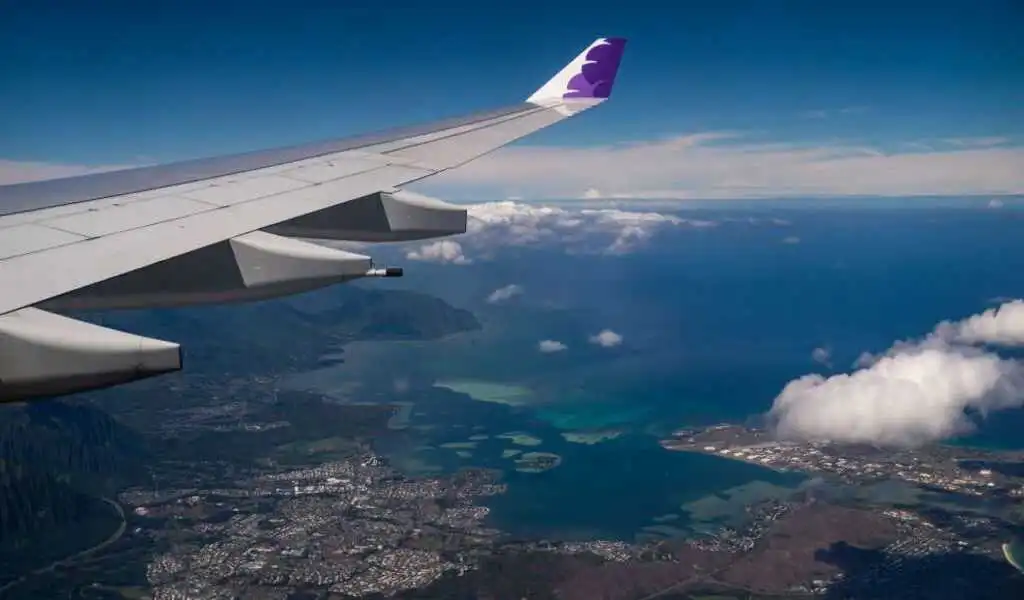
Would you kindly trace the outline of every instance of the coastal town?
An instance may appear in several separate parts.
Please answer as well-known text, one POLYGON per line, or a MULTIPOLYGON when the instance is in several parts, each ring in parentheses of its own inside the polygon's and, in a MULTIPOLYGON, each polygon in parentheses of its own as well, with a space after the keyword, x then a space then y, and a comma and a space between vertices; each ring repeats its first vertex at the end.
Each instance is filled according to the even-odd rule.
MULTIPOLYGON (((364 454, 314 467, 269 474, 240 482, 233 488, 170 490, 158 495, 138 489, 124 493, 119 500, 132 509, 136 535, 161 538, 171 546, 148 565, 147 576, 155 600, 175 600, 198 597, 212 598, 276 598, 285 590, 306 587, 320 588, 344 596, 357 597, 375 593, 388 595, 404 589, 422 588, 446 574, 460 575, 473 567, 474 559, 492 547, 499 532, 484 525, 489 509, 476 503, 478 499, 505 491, 489 471, 468 470, 448 478, 404 479, 373 454, 364 454), (173 537, 167 528, 156 525, 174 521, 173 537)), ((611 561, 626 561, 637 556, 630 544, 596 541, 550 545, 536 549, 569 554, 590 553, 611 561)))
POLYGON ((801 443, 773 440, 766 430, 736 425, 722 424, 703 428, 680 429, 660 444, 667 449, 712 454, 784 471, 795 471, 833 476, 847 483, 859 483, 895 479, 932 489, 974 496, 989 496, 1024 497, 1024 478, 1000 471, 998 464, 1024 460, 1024 452, 998 452, 961 447, 934 445, 921 448, 885 448, 863 445, 841 445, 826 441, 801 443))
MULTIPOLYGON (((924 561, 961 556, 987 556, 998 552, 1002 523, 989 517, 954 515, 945 520, 913 510, 845 507, 819 501, 811 494, 758 502, 747 507, 745 523, 682 539, 631 543, 611 540, 572 542, 530 541, 510 542, 487 524, 488 509, 480 501, 506 490, 492 471, 470 469, 448 477, 406 479, 370 451, 312 467, 267 473, 213 489, 167 490, 158 494, 136 488, 119 498, 131 511, 134 534, 162 540, 168 548, 149 563, 146 574, 156 600, 223 597, 280 598, 291 589, 322 589, 342 597, 397 594, 477 571, 481 559, 509 553, 551 553, 564 556, 592 556, 601 562, 591 567, 594 579, 628 580, 656 591, 661 584, 655 573, 688 582, 691 588, 741 589, 774 594, 820 595, 836 589, 868 589, 909 575, 924 561), (848 543, 864 548, 863 566, 842 564, 842 553, 834 549, 848 543), (786 566, 767 567, 781 560, 786 566)), ((905 451, 890 454, 888 459, 865 452, 838 455, 827 444, 801 445, 770 442, 761 431, 733 426, 681 431, 664 445, 673 449, 712 453, 771 467, 833 474, 847 482, 903 474, 903 479, 968 494, 1016 490, 1010 478, 961 468, 953 455, 905 451)), ((957 599, 957 589, 948 594, 928 597, 957 599)), ((981 455, 966 451, 972 461, 981 455)))
MULTIPOLYGON (((1011 455, 957 448, 882 451, 774 441, 762 430, 728 425, 683 430, 661 443, 670 450, 703 453, 771 468, 824 475, 831 483, 795 487, 784 494, 745 503, 737 520, 690 522, 686 507, 654 519, 660 526, 638 531, 635 539, 579 539, 514 538, 492 524, 488 500, 507 491, 503 475, 496 471, 471 467, 435 476, 404 475, 367 443, 317 444, 314 449, 330 453, 253 463, 205 461, 180 465, 176 479, 129 487, 117 496, 125 526, 116 551, 139 558, 148 596, 156 600, 253 598, 282 600, 309 591, 331 599, 444 597, 450 591, 477 584, 501 597, 523 597, 533 584, 566 600, 631 600, 667 592, 716 594, 720 598, 744 598, 748 595, 866 597, 880 589, 917 590, 905 598, 957 600, 966 593, 954 582, 934 583, 934 564, 963 565, 1007 579, 1001 545, 1012 536, 1007 520, 976 511, 940 510, 882 502, 838 501, 828 493, 834 488, 894 478, 951 496, 1013 501, 1020 484, 1000 467, 1011 455)), ((531 477, 557 463, 556 455, 535 454, 529 467, 515 469, 531 477)))

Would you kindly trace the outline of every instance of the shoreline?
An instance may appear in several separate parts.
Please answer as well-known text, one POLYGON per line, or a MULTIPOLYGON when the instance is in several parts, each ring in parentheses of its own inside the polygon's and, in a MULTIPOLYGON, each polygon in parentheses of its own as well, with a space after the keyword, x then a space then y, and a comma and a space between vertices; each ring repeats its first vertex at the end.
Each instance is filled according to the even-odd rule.
POLYGON ((663 443, 667 440, 660 440, 659 445, 666 450, 674 452, 682 452, 710 456, 758 467, 777 473, 787 474, 807 472, 797 469, 781 467, 780 466, 753 461, 731 454, 724 454, 717 452, 706 451, 698 448, 682 447, 674 447, 663 443))
POLYGON ((841 444, 824 441, 800 443, 769 439, 767 430, 728 424, 718 424, 701 428, 682 428, 658 443, 667 450, 693 452, 731 459, 783 473, 797 472, 806 475, 829 475, 849 484, 859 484, 889 480, 901 481, 920 487, 977 497, 1024 498, 1024 476, 999 469, 1000 463, 1021 461, 1024 454, 1020 451, 1003 451, 937 444, 912 448, 885 448, 864 444, 841 444))

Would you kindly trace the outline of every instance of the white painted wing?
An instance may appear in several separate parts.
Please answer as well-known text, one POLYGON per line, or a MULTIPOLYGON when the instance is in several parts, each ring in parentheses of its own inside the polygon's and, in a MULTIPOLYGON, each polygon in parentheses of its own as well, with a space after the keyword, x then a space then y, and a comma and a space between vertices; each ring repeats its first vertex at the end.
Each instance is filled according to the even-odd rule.
MULTIPOLYGON (((388 190, 439 173, 565 118, 556 109, 527 105, 503 115, 414 135, 266 166, 289 155, 269 153, 234 160, 233 172, 194 179, 187 168, 202 170, 215 161, 139 169, 0 188, 0 205, 6 211, 29 208, 31 201, 57 205, 0 215, 0 314, 31 305, 104 280, 226 240, 382 190, 388 190), (139 173, 176 184, 136 191, 147 183, 139 173), (248 160, 257 168, 246 168, 248 160)), ((312 147, 302 154, 314 154, 319 148, 312 147)))
MULTIPOLYGON (((27 367, 8 373, 12 360, 4 361, 4 347, 47 344, 46 363, 75 361, 49 331, 63 323, 29 307, 80 309, 83 289, 89 301, 119 299, 132 306, 160 305, 160 294, 174 293, 185 304, 192 298, 213 301, 281 295, 373 273, 368 257, 328 250, 295 239, 304 231, 332 230, 371 241, 388 238, 389 228, 404 227, 410 239, 465 232, 465 211, 395 194, 399 187, 455 167, 602 102, 609 95, 624 41, 600 38, 523 104, 405 130, 260 152, 0 187, 0 400, 27 367)), ((89 335, 83 334, 72 350, 90 355, 89 335)), ((59 373, 61 378, 80 380, 82 372, 59 373)), ((48 377, 44 367, 34 377, 48 377)))

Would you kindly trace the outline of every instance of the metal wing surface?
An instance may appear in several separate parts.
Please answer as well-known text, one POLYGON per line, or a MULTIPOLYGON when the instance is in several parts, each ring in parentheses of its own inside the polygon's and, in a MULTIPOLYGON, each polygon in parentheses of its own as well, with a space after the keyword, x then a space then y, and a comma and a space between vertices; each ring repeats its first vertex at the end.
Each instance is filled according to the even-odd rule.
POLYGON ((512 106, 402 130, 286 148, 0 187, 0 402, 102 387, 182 368, 179 345, 86 324, 48 311, 184 305, 249 300, 284 295, 362 277, 401 275, 399 269, 375 269, 369 257, 308 242, 304 238, 373 241, 424 239, 462 233, 466 231, 467 210, 408 192, 401 187, 455 167, 607 100, 626 44, 622 38, 599 38, 524 102, 512 106))

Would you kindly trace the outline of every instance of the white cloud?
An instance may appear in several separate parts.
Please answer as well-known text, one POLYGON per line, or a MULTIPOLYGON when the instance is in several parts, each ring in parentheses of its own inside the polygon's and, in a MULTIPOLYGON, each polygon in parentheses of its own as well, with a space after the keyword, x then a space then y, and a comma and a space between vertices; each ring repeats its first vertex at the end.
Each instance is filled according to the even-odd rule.
POLYGON ((605 329, 597 334, 590 337, 589 340, 592 343, 606 348, 618 346, 622 342, 623 338, 621 335, 609 329, 605 329))
POLYGON ((437 241, 421 246, 417 249, 410 251, 406 254, 406 258, 410 260, 429 262, 457 264, 468 264, 472 261, 464 255, 462 246, 459 242, 445 239, 437 241))
POLYGON ((523 291, 522 287, 516 284, 510 284, 493 291, 487 298, 487 302, 492 303, 500 303, 522 293, 523 291))
MULTIPOLYGON (((590 254, 619 255, 635 251, 661 233, 674 230, 711 228, 719 225, 782 226, 787 222, 776 219, 746 218, 742 219, 724 218, 719 221, 683 218, 672 214, 647 210, 623 210, 618 208, 581 206, 574 204, 566 207, 507 201, 467 205, 468 214, 467 233, 451 238, 429 242, 397 243, 393 246, 411 260, 466 265, 478 260, 487 260, 510 248, 556 247, 569 254, 585 255, 590 254)), ((371 244, 322 240, 314 240, 320 244, 363 253, 370 252, 369 247, 380 248, 389 246, 371 244)))
POLYGON ((1024 365, 972 346, 980 343, 1014 345, 1024 344, 1024 301, 1015 301, 957 322, 944 322, 922 340, 898 342, 884 354, 877 356, 865 354, 858 361, 859 370, 826 378, 819 375, 807 375, 788 383, 775 400, 769 415, 780 438, 909 446, 931 442, 972 431, 973 423, 967 412, 987 413, 1024 404, 1024 365))
POLYGON ((987 203, 987 207, 991 209, 995 209, 1002 208, 1004 205, 1003 201, 997 198, 993 198, 987 203))
POLYGON ((981 313, 956 322, 944 322, 937 325, 934 336, 947 341, 968 344, 986 344, 1006 346, 1024 346, 1024 300, 1012 300, 997 307, 988 309, 981 313))
POLYGON ((788 244, 792 245, 801 243, 801 238, 797 236, 788 236, 782 239, 783 244, 788 244))
POLYGON ((762 142, 735 132, 708 132, 666 139, 590 147, 517 146, 505 148, 430 180, 430 188, 503 196, 513 189, 517 196, 539 198, 578 198, 581 190, 599 190, 604 198, 746 198, 796 196, 880 195, 944 195, 1024 193, 1024 146, 1005 144, 1003 139, 962 139, 958 145, 947 140, 939 150, 921 143, 906 151, 896 152, 854 143, 808 144, 762 142))
POLYGON ((776 431, 781 438, 889 445, 916 445, 934 441, 970 431, 971 423, 963 410, 971 408, 983 411, 1020 405, 1022 391, 1020 365, 993 355, 970 349, 938 345, 933 347, 919 346, 899 351, 881 359, 868 368, 849 374, 840 374, 826 379, 819 375, 807 375, 789 383, 775 401, 770 414, 776 421, 776 431))
MULTIPOLYGON (((656 139, 587 147, 513 146, 504 148, 426 181, 425 187, 461 198, 502 197, 513 199, 581 198, 664 199, 869 195, 894 196, 921 195, 1024 194, 1024 148, 1017 139, 998 136, 903 140, 888 148, 843 141, 814 143, 772 142, 755 139, 754 134, 735 131, 709 131, 656 139)), ((83 166, 0 160, 0 184, 118 169, 136 165, 83 166)), ((864 112, 864 106, 805 112, 805 116, 820 118, 864 112)))
POLYGON ((466 234, 459 237, 461 243, 473 249, 474 254, 487 254, 501 246, 534 246, 544 244, 557 244, 565 246, 571 251, 616 254, 626 253, 649 240, 660 231, 672 228, 697 228, 710 227, 717 224, 711 221, 685 219, 665 213, 621 210, 613 208, 567 208, 506 201, 469 205, 469 220, 466 234))
POLYGON ((567 349, 567 345, 559 341, 553 340, 543 340, 538 343, 538 350, 543 353, 553 353, 563 351, 567 349))

